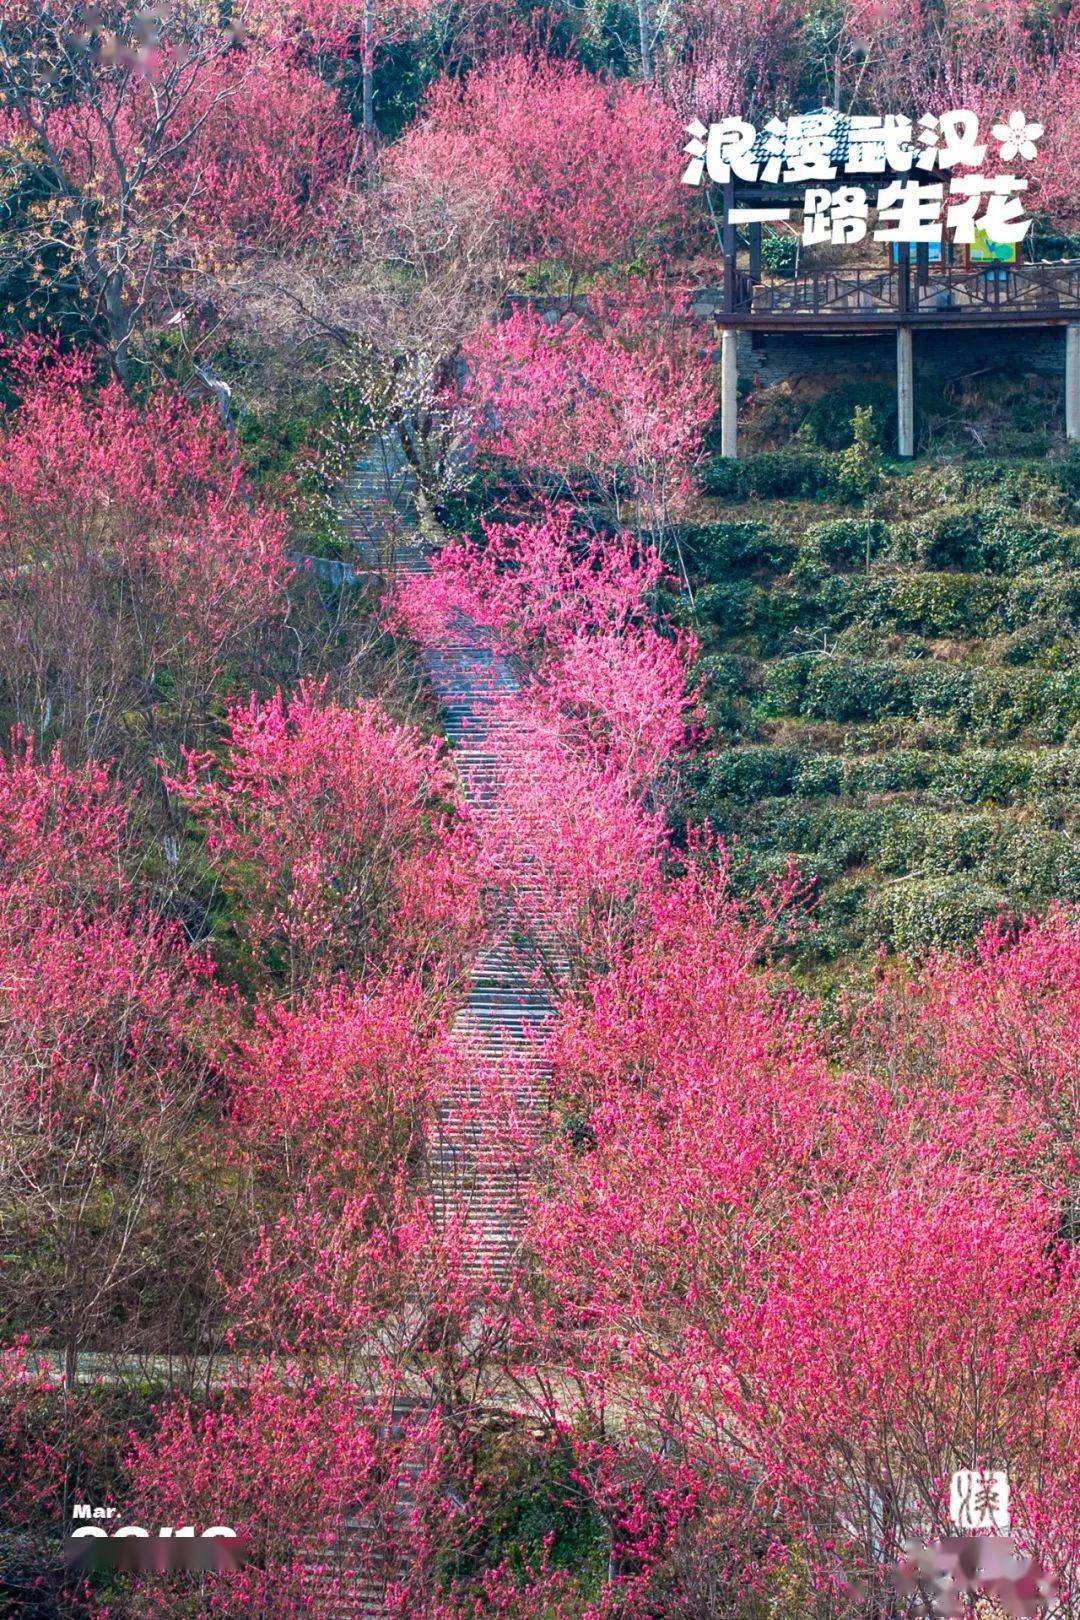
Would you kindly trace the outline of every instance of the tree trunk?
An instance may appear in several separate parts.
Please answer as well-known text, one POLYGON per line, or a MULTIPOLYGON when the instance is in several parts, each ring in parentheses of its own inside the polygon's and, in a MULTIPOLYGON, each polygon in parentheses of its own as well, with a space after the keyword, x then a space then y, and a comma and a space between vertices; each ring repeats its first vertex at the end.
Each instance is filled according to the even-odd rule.
POLYGON ((638 19, 639 39, 642 73, 645 82, 651 82, 653 78, 653 71, 651 37, 651 23, 648 0, 638 0, 638 19))
POLYGON ((120 272, 112 272, 105 283, 104 300, 112 368, 126 393, 131 393, 131 375, 130 348, 132 333, 131 317, 123 302, 123 284, 120 272))
POLYGON ((375 132, 373 105, 374 93, 374 0, 364 0, 362 19, 362 124, 366 143, 370 145, 375 132))

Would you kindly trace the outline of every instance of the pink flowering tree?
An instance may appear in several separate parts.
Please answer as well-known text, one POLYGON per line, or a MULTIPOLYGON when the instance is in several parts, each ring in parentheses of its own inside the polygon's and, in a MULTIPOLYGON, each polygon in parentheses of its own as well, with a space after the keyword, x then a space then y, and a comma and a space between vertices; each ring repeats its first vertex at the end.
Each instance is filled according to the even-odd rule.
POLYGON ((133 381, 133 345, 142 331, 159 326, 187 303, 201 276, 244 251, 278 246, 303 234, 347 174, 352 148, 351 126, 332 89, 298 61, 295 47, 282 38, 247 39, 239 24, 192 0, 155 12, 124 4, 89 10, 73 2, 43 9, 24 0, 6 0, 0 12, 0 60, 11 95, 0 119, 0 137, 15 171, 38 183, 43 201, 20 217, 11 248, 44 289, 50 275, 75 281, 91 335, 103 345, 116 376, 129 388, 133 381))
POLYGON ((813 1027, 814 1008, 754 967, 767 942, 707 879, 693 876, 662 893, 634 947, 566 1008, 553 1044, 555 1110, 567 1129, 553 1140, 550 1184, 537 1183, 535 1248, 551 1286, 529 1330, 568 1358, 591 1410, 620 1412, 625 1447, 653 1446, 692 1461, 702 1484, 699 1512, 732 1507, 738 1473, 771 1508, 775 1581, 800 1582, 808 1612, 827 1614, 842 1586, 861 1581, 871 1602, 885 1601, 885 1577, 907 1538, 948 1535, 948 1479, 959 1466, 1008 1467, 1014 1490, 1014 1530, 1059 1581, 1065 1613, 1075 1612, 1075 1515, 1069 1510, 1080 1389, 1071 1352, 1080 1301, 1074 1239, 1063 1216, 1076 1169, 1058 1127, 1073 1080, 1067 1033, 1076 926, 1062 918, 1012 944, 988 941, 978 963, 940 960, 915 984, 870 1011, 870 1029, 879 1033, 866 1068, 836 1069, 813 1027), (961 1044, 941 1064, 935 1041, 955 1021, 961 1044), (1023 1053, 1038 1045, 1038 1079, 1031 1085, 1023 1053))
MULTIPOLYGON (((4 1316, 59 1354, 68 1386, 75 1381, 78 1351, 89 1344, 109 1349, 118 1330, 136 1348, 144 1319, 162 1306, 159 1290, 166 1243, 183 1232, 186 1220, 171 1224, 168 1213, 187 1146, 213 1088, 225 1006, 213 987, 208 961, 187 945, 181 930, 156 918, 125 877, 126 806, 103 772, 92 766, 72 773, 54 756, 37 764, 29 744, 16 736, 11 763, 0 763, 0 1170, 5 1188, 6 1259, 0 1274, 4 1316)), ((170 1285, 182 1319, 188 1278, 180 1267, 170 1285)))
POLYGON ((719 14, 713 7, 693 1, 680 8, 668 31, 670 44, 658 66, 658 80, 685 124, 696 117, 707 123, 730 115, 767 119, 780 108, 798 100, 798 78, 806 46, 799 27, 804 17, 792 0, 749 0, 735 11, 719 14))
POLYGON ((363 1381, 370 1380, 369 1358, 386 1382, 399 1378, 423 1322, 452 1314, 457 1268, 449 1239, 442 1243, 433 1224, 426 1151, 445 1080, 440 1006, 416 980, 392 979, 375 989, 336 987, 312 995, 297 1009, 278 1006, 259 1011, 252 1034, 244 1040, 231 1100, 236 1162, 245 1173, 256 1218, 250 1255, 229 1302, 234 1342, 269 1355, 283 1353, 316 1360, 329 1354, 363 1381))
POLYGON ((303 683, 290 699, 281 695, 235 707, 228 716, 228 748, 218 770, 212 755, 187 755, 187 775, 173 786, 204 828, 211 865, 236 903, 237 927, 258 973, 268 972, 292 992, 334 977, 404 964, 439 975, 456 963, 472 924, 466 840, 454 824, 451 778, 439 741, 424 741, 413 729, 396 724, 374 700, 347 709, 327 701, 324 688, 303 683))
MULTIPOLYGON (((436 1222, 428 1158, 442 1075, 440 1005, 415 981, 398 978, 373 989, 339 985, 312 993, 300 1007, 265 1006, 240 1044, 230 1093, 231 1169, 243 1182, 247 1249, 225 1293, 231 1376, 207 1401, 163 1401, 128 1461, 131 1498, 178 1523, 227 1524, 246 1537, 253 1559, 238 1575, 214 1579, 209 1612, 223 1616, 320 1614, 331 1603, 378 1597, 390 1614, 421 1612, 434 1587, 437 1558, 449 1538, 467 1534, 468 1459, 460 1440, 471 1365, 481 1353, 482 1331, 463 1342, 470 1309, 457 1233, 436 1222)), ((138 1582, 140 1613, 182 1615, 186 1596, 174 1580, 138 1582)))
POLYGON ((1066 222, 1076 218, 1075 187, 1070 186, 1070 165, 1080 134, 1080 110, 1076 97, 1077 19, 1066 10, 1043 16, 1012 0, 990 6, 985 0, 953 0, 930 10, 910 0, 888 5, 881 0, 850 0, 838 18, 832 73, 844 109, 890 106, 896 110, 938 113, 961 106, 980 115, 981 135, 995 153, 992 125, 1006 123, 1015 109, 1045 126, 1034 161, 1021 154, 1000 166, 1029 180, 1028 204, 1066 222))
POLYGON ((9 717, 47 737, 59 737, 68 756, 123 754, 145 765, 147 753, 170 752, 177 738, 195 739, 213 701, 239 669, 254 678, 264 637, 284 612, 285 528, 278 514, 249 498, 222 431, 206 411, 194 411, 168 390, 159 391, 140 409, 113 383, 95 391, 90 359, 81 353, 58 358, 27 351, 16 357, 19 407, 0 428, 0 565, 6 582, 0 613, 6 650, 0 685, 9 717))
POLYGON ((496 628, 508 646, 532 662, 537 678, 527 693, 531 710, 579 754, 615 771, 636 796, 656 787, 666 765, 690 739, 696 720, 696 699, 687 687, 687 673, 697 650, 693 639, 676 633, 655 611, 656 590, 668 577, 657 552, 625 533, 598 540, 579 529, 566 509, 550 509, 540 521, 486 526, 482 544, 464 542, 445 548, 434 561, 431 576, 402 586, 398 596, 407 625, 423 640, 443 634, 454 615, 463 613, 496 628))
POLYGON ((352 127, 335 91, 303 61, 295 47, 283 42, 265 42, 217 59, 202 78, 190 115, 195 130, 180 155, 160 171, 160 195, 148 194, 153 207, 165 212, 169 192, 187 199, 182 230, 191 230, 206 262, 233 262, 250 252, 271 253, 318 239, 334 212, 349 174, 352 150, 352 127))
POLYGON ((497 716, 498 788, 488 812, 477 819, 478 872, 493 892, 512 899, 519 924, 552 947, 552 958, 577 968, 586 960, 607 959, 644 894, 659 883, 666 840, 661 789, 672 761, 689 740, 697 708, 686 677, 694 646, 657 621, 652 604, 664 568, 655 552, 623 534, 602 543, 576 529, 567 511, 554 511, 535 523, 488 527, 482 544, 463 543, 442 550, 430 574, 404 584, 398 595, 399 612, 420 641, 437 641, 460 616, 492 628, 506 647, 530 658, 535 673, 516 696, 491 694, 497 716))
MULTIPOLYGON (((217 1393, 207 1408, 174 1401, 161 1407, 147 1439, 136 1441, 128 1461, 133 1495, 150 1519, 205 1528, 224 1523, 245 1538, 250 1560, 237 1572, 205 1581, 206 1613, 223 1619, 296 1620, 363 1599, 396 1616, 420 1612, 434 1585, 434 1558, 451 1522, 440 1488, 444 1477, 440 1423, 435 1412, 376 1398, 333 1373, 307 1378, 266 1366, 217 1393)), ((174 1577, 138 1577, 139 1613, 163 1619, 188 1613, 192 1594, 174 1577)))
POLYGON ((662 299, 639 295, 591 301, 591 316, 552 327, 534 310, 520 309, 505 321, 478 334, 470 349, 471 389, 481 409, 480 446, 506 460, 536 488, 558 498, 600 501, 620 526, 628 523, 658 547, 691 492, 690 473, 701 452, 704 431, 714 411, 709 361, 692 326, 662 299))
POLYGON ((474 71, 462 86, 451 80, 440 81, 431 92, 421 121, 401 139, 397 161, 442 173, 446 164, 465 187, 481 190, 505 228, 513 257, 560 264, 572 295, 583 274, 628 263, 658 245, 679 219, 682 204, 678 183, 679 128, 673 115, 648 89, 626 83, 608 84, 573 64, 517 55, 494 61, 474 71))

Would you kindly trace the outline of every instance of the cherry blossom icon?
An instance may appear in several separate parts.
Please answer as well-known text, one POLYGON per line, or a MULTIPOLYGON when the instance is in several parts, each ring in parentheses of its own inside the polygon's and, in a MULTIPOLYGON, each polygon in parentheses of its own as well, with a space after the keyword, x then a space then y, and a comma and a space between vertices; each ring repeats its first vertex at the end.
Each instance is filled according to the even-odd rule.
POLYGON ((1001 142, 1000 153, 1001 161, 1008 162, 1018 157, 1030 160, 1036 158, 1036 143, 1045 131, 1042 123, 1028 122, 1025 112, 1016 109, 1009 117, 1008 122, 992 126, 992 134, 1001 142))

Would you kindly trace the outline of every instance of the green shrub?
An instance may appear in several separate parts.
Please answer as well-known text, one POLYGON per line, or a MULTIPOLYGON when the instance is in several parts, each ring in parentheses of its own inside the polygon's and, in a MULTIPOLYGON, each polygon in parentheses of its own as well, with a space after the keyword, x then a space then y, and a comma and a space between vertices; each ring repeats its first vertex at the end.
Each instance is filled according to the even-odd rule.
POLYGON ((742 463, 744 487, 748 493, 763 498, 820 498, 839 493, 837 459, 827 453, 787 449, 755 456, 742 463))
POLYGON ((888 532, 885 524, 878 519, 842 518, 810 525, 805 532, 804 552, 818 556, 832 568, 841 570, 866 566, 868 548, 871 561, 879 556, 885 548, 888 532))
POLYGON ((780 659, 764 672, 762 711, 767 716, 790 714, 815 719, 845 722, 876 719, 884 715, 912 714, 911 681, 904 667, 887 662, 805 653, 780 659))
POLYGON ((1071 728, 1080 722, 1080 675, 1071 672, 1046 674, 992 670, 931 661, 911 662, 865 659, 809 653, 779 659, 765 671, 759 712, 765 717, 788 715, 845 723, 892 717, 949 718, 955 726, 969 729, 973 741, 1010 740, 1030 728, 1034 739, 1051 743, 1064 741, 1071 728))
POLYGON ((993 520, 979 506, 959 505, 928 513, 923 517, 896 525, 890 538, 890 551, 897 561, 919 564, 928 569, 941 570, 953 568, 975 570, 981 567, 983 558, 983 537, 993 520))
POLYGON ((914 953, 969 944, 991 920, 1010 909, 1005 896, 972 877, 955 877, 927 879, 910 878, 884 888, 870 900, 869 919, 872 931, 882 942, 898 952, 914 953))
POLYGON ((775 587, 770 589, 756 589, 748 605, 748 626, 754 633, 757 651, 760 657, 769 658, 791 649, 794 632, 800 627, 817 623, 823 605, 811 594, 805 594, 798 590, 775 587))
POLYGON ((814 885, 815 904, 791 944, 808 970, 879 941, 901 952, 965 944, 998 912, 1029 913, 1055 898, 1080 905, 1080 679, 1074 656, 1080 610, 1080 530, 1067 526, 1077 510, 1062 487, 1060 466, 958 460, 890 479, 881 508, 893 517, 838 516, 841 507, 766 506, 839 495, 842 455, 808 445, 805 430, 789 451, 722 466, 732 498, 756 497, 772 522, 707 524, 683 531, 689 556, 705 582, 697 592, 696 618, 706 638, 739 651, 703 659, 710 721, 722 746, 701 764, 691 814, 708 819, 738 853, 738 882, 748 893, 794 861, 814 885), (963 655, 939 656, 945 639, 964 642, 963 655))
POLYGON ((708 724, 716 733, 739 736, 753 723, 750 698, 760 684, 757 662, 728 654, 709 657, 702 660, 698 670, 705 676, 707 701, 706 712, 708 724))
POLYGON ((847 954, 865 943, 866 933, 865 911, 873 887, 858 876, 842 876, 832 882, 822 895, 813 913, 812 928, 807 941, 807 948, 818 959, 828 961, 847 954))
POLYGON ((1030 785, 1032 794, 1039 799, 1058 794, 1080 794, 1080 749, 1063 749, 1059 751, 1045 753, 1035 756, 1031 766, 1030 785))
POLYGON ((798 252, 798 239, 794 235, 773 231, 763 237, 761 248, 761 257, 763 266, 775 275, 794 275, 798 252))
POLYGON ((986 863, 986 876, 1008 890, 1017 901, 1027 906, 1041 905, 1052 899, 1071 904, 1080 899, 1080 842, 1073 836, 1049 829, 1037 823, 1026 823, 1020 826, 1002 825, 992 860, 986 863))
POLYGON ((853 418, 851 444, 841 452, 837 464, 837 487, 842 499, 853 502, 867 499, 880 485, 882 470, 882 460, 879 429, 876 423, 872 405, 856 405, 853 418))
POLYGON ((1039 567, 1066 568, 1080 565, 1080 536, 1075 529, 1061 528, 1022 514, 1004 513, 994 507, 969 504, 952 506, 894 526, 889 549, 898 562, 915 562, 930 570, 957 569, 1015 574, 1039 567))
POLYGON ((930 636, 975 636, 987 629, 1004 598, 1006 588, 1001 582, 981 575, 924 572, 916 575, 898 577, 888 582, 888 616, 895 627, 930 636))
POLYGON ((707 782, 707 792, 710 798, 730 798, 744 803, 789 792, 803 762, 803 756, 795 750, 763 746, 721 750, 711 761, 707 782))
POLYGON ((798 856, 813 854, 820 870, 837 874, 850 867, 866 865, 874 860, 888 815, 887 811, 842 803, 818 803, 788 799, 765 800, 760 801, 743 819, 740 831, 756 845, 798 856))
MULTIPOLYGON (((1022 588, 1010 587, 1007 581, 980 573, 922 571, 887 575, 833 575, 802 553, 791 573, 792 585, 803 599, 804 611, 791 622, 811 623, 820 619, 834 629, 849 625, 859 629, 887 629, 927 638, 955 637, 980 638, 1035 626, 1040 635, 1034 645, 1036 652, 1063 634, 1071 634, 1076 620, 1072 605, 1080 596, 1080 585, 1073 574, 1056 577, 1069 582, 1059 588, 1053 575, 1039 580, 1026 575, 1022 588)), ((769 622, 769 615, 756 605, 747 623, 769 622)), ((1013 662, 1030 661, 1021 653, 1013 662)))
POLYGON ((754 588, 749 581, 735 581, 726 583, 711 583, 699 588, 694 599, 698 618, 711 624, 724 636, 734 636, 745 630, 751 621, 754 588))
POLYGON ((1034 621, 1046 621, 1071 627, 1080 623, 1080 570, 1048 575, 1019 577, 1010 583, 1002 612, 1002 620, 1007 629, 1019 629, 1034 621))
POLYGON ((805 797, 814 797, 828 795, 838 795, 845 791, 846 777, 846 763, 839 756, 823 753, 815 753, 808 755, 796 755, 799 764, 790 789, 805 797))
POLYGON ((844 762, 844 790, 848 792, 861 792, 873 794, 910 793, 924 790, 932 781, 938 763, 934 755, 915 749, 895 749, 881 756, 844 762))
POLYGON ((742 475, 742 462, 732 458, 716 457, 706 463, 702 476, 702 488, 706 494, 715 498, 729 500, 736 500, 744 498, 742 475))
POLYGON ((1031 777, 1033 756, 1023 751, 995 749, 974 749, 933 761, 927 786, 941 802, 967 804, 1007 804, 1023 796, 1031 777))
POLYGON ((682 526, 677 531, 680 548, 698 571, 711 581, 725 583, 731 573, 758 570, 786 571, 797 554, 797 547, 772 524, 752 521, 728 521, 701 525, 682 526))
POLYGON ((1047 524, 1036 519, 1017 515, 998 517, 984 536, 983 561, 985 567, 1012 574, 1039 567, 1074 568, 1080 565, 1080 531, 1047 524))
POLYGON ((741 460, 717 458, 707 464, 703 477, 703 486, 707 494, 718 498, 735 500, 755 497, 765 499, 819 499, 840 494, 838 458, 824 451, 786 449, 781 451, 766 452, 741 460))
POLYGON ((745 799, 793 792, 804 798, 847 795, 927 794, 939 808, 1021 803, 1029 789, 1036 799, 1080 792, 1080 749, 1040 753, 1019 749, 969 749, 956 754, 940 754, 922 749, 894 749, 878 756, 847 758, 840 754, 762 747, 725 752, 723 774, 716 777, 716 791, 745 799), (729 779, 732 785, 723 789, 720 781, 729 779), (745 793, 736 783, 749 784, 745 793))
POLYGON ((830 389, 811 405, 804 419, 804 427, 812 435, 815 442, 830 449, 841 450, 852 444, 855 412, 868 408, 873 413, 874 441, 879 446, 883 441, 895 444, 897 412, 895 387, 887 382, 867 379, 839 385, 830 389))
POLYGON ((979 866, 989 849, 998 823, 994 814, 941 813, 924 807, 892 807, 873 858, 883 872, 900 875, 919 868, 929 874, 945 875, 979 866))
POLYGON ((802 713, 808 679, 818 654, 808 653, 791 656, 776 662, 764 672, 760 709, 765 718, 785 715, 797 715, 802 713))

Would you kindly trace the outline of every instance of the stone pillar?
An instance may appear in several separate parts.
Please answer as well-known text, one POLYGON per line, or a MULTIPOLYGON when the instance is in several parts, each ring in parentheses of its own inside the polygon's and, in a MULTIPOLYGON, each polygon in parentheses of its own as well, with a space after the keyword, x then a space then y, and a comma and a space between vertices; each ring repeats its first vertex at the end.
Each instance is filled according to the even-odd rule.
POLYGON ((911 458, 915 455, 913 336, 911 326, 900 325, 897 330, 897 398, 898 420, 898 454, 904 458, 911 458))
POLYGON ((1065 402, 1066 436, 1069 443, 1080 443, 1080 324, 1073 323, 1066 328, 1065 402))
POLYGON ((738 330, 729 326, 722 329, 721 357, 721 457, 736 459, 738 455, 737 442, 737 403, 738 361, 737 350, 738 330))

